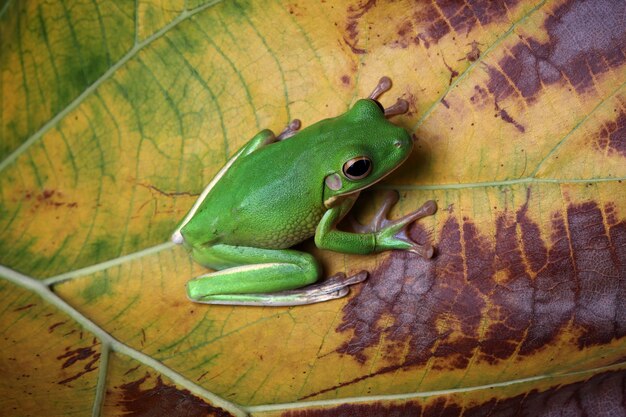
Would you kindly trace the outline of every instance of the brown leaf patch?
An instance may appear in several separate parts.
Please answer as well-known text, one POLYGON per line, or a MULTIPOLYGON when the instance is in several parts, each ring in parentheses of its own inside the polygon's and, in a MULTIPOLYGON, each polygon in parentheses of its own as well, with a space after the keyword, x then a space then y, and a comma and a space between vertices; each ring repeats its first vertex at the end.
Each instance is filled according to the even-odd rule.
POLYGON ((142 389, 142 385, 152 377, 147 372, 144 377, 132 382, 117 387, 121 392, 122 400, 118 403, 127 411, 124 415, 133 417, 168 416, 183 416, 187 417, 200 416, 226 417, 232 415, 221 408, 210 405, 187 390, 181 390, 174 386, 165 384, 159 375, 156 379, 154 387, 142 389))
POLYGON ((528 393, 504 400, 493 399, 481 405, 470 408, 463 415, 468 417, 489 416, 493 417, 523 415, 540 417, 545 416, 587 416, 608 417, 626 414, 625 395, 626 372, 621 371, 617 372, 607 372, 596 375, 587 380, 554 388, 541 392, 533 390, 528 393))
POLYGON ((626 157, 626 112, 621 109, 616 119, 605 124, 603 128, 597 133, 595 144, 595 148, 606 153, 608 151, 609 154, 616 153, 626 157))
POLYGON ((476 26, 485 26, 492 22, 506 17, 509 10, 519 2, 519 0, 480 0, 463 2, 446 0, 434 0, 428 3, 424 12, 418 17, 417 21, 427 21, 428 25, 425 31, 419 35, 425 42, 425 44, 428 48, 431 42, 437 43, 439 40, 452 31, 458 34, 466 35, 472 31, 476 26))
POLYGON ((531 355, 555 340, 565 327, 572 326, 580 334, 577 342, 580 348, 606 343, 626 335, 626 238, 626 221, 617 222, 613 204, 607 204, 604 212, 594 201, 581 204, 569 204, 564 217, 559 211, 552 215, 550 238, 546 242, 540 237, 538 224, 527 215, 527 203, 512 213, 505 210, 496 215, 495 239, 482 235, 472 219, 450 216, 442 227, 436 260, 427 261, 407 253, 395 252, 374 272, 359 294, 345 305, 343 320, 337 328, 339 332, 352 331, 352 336, 337 350, 363 363, 368 360, 367 349, 382 343, 397 365, 375 372, 379 373, 424 363, 432 357, 446 357, 453 368, 465 368, 478 349, 480 359, 492 364, 515 355, 531 355), (486 316, 488 323, 481 336, 479 327, 486 316))
POLYGON ((358 39, 357 39, 359 32, 358 25, 361 18, 364 15, 376 4, 376 0, 367 0, 354 5, 350 5, 347 10, 347 20, 345 26, 345 30, 344 41, 355 54, 363 54, 367 52, 365 50, 356 46, 358 39))
POLYGON ((623 21, 623 17, 626 12, 626 3, 620 0, 600 0, 596 1, 570 0, 549 14, 544 23, 549 38, 548 42, 543 43, 531 37, 522 40, 510 49, 503 59, 495 66, 488 66, 490 78, 487 85, 497 103, 511 95, 520 95, 530 103, 543 86, 563 81, 571 85, 580 94, 592 88, 596 76, 622 64, 626 61, 626 26, 623 21))
POLYGON ((67 348, 65 353, 57 357, 57 360, 63 360, 62 369, 65 369, 77 364, 81 361, 86 361, 83 365, 81 370, 79 370, 73 375, 58 382, 59 385, 64 385, 75 380, 88 373, 98 369, 97 364, 101 356, 99 352, 93 349, 100 344, 94 337, 93 343, 91 346, 84 348, 71 349, 67 348))

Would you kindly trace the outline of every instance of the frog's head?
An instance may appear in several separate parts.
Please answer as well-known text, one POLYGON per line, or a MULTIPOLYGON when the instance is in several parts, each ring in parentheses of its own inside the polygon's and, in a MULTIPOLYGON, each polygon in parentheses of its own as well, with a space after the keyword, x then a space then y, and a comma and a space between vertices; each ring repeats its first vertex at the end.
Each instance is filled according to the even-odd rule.
POLYGON ((381 180, 404 162, 412 151, 413 141, 405 129, 395 125, 385 118, 391 115, 406 112, 408 105, 403 99, 390 108, 384 109, 379 102, 372 98, 358 100, 351 109, 339 118, 338 122, 342 127, 340 136, 335 138, 332 160, 328 161, 330 171, 324 178, 324 203, 326 207, 332 207, 344 196, 356 193, 368 187, 381 180))

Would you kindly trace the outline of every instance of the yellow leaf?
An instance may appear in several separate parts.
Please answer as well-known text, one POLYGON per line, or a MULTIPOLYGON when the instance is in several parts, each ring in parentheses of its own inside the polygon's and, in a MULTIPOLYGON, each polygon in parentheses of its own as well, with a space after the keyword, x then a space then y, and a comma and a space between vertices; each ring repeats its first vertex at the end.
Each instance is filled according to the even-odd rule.
POLYGON ((622 410, 626 324, 626 40, 625 4, 617 0, 395 1, 355 0, 319 2, 227 1, 48 2, 5 0, 0 7, 0 284, 5 306, 0 316, 0 406, 6 415, 104 415, 170 413, 184 408, 189 414, 277 416, 494 414, 512 412, 535 416, 566 409, 569 415, 609 416, 612 410, 622 410), (304 307, 257 308, 197 305, 186 300, 184 283, 206 271, 167 239, 208 182, 235 151, 261 129, 279 130, 295 117, 306 125, 340 114, 370 91, 382 74, 392 78, 395 86, 382 100, 389 105, 401 96, 410 102, 409 113, 393 119, 417 138, 414 152, 399 170, 361 197, 354 212, 362 220, 372 215, 386 189, 399 189, 401 197, 391 217, 408 213, 430 198, 438 201, 439 213, 412 226, 408 233, 418 242, 433 242, 437 255, 429 261, 401 252, 355 257, 318 249, 309 240, 299 247, 319 258, 327 275, 368 270, 371 276, 346 298, 304 307))

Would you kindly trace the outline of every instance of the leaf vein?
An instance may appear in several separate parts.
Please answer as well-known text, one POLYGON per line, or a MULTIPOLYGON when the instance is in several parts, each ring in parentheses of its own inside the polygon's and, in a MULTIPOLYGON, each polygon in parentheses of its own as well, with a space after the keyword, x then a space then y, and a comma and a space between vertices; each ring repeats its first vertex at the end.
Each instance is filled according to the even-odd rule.
MULTIPOLYGON (((25 152, 49 130, 68 114, 77 107, 93 92, 106 81, 110 79, 115 72, 138 54, 138 52, 155 41, 182 22, 199 13, 221 2, 223 0, 214 0, 189 12, 183 12, 175 19, 158 31, 143 41, 137 44, 128 52, 124 55, 103 74, 91 84, 77 97, 73 100, 62 110, 58 113, 24 141, 21 145, 5 158, 0 164, 0 172, 13 163, 19 156, 25 152)), ((24 86, 27 92, 26 84, 24 80, 24 86)), ((21 42, 18 43, 21 51, 21 42)), ((20 51, 20 60, 23 56, 20 51)))

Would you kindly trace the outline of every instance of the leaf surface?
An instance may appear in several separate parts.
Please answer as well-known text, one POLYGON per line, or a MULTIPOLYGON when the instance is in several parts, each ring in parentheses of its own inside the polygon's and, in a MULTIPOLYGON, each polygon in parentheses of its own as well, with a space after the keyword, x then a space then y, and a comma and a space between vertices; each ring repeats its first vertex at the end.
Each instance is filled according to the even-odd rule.
POLYGON ((544 415, 565 408, 573 415, 607 415, 608 410, 622 409, 626 320, 626 54, 625 6, 621 1, 599 0, 424 2, 178 2, 5 2, 0 8, 0 289, 6 302, 0 318, 1 408, 11 415, 37 415, 40 406, 58 415, 149 415, 160 410, 188 415, 312 416, 399 413, 429 415, 544 415), (410 113, 394 119, 417 138, 414 152, 401 168, 360 198, 355 215, 367 221, 389 188, 402 193, 392 217, 412 211, 429 198, 438 201, 439 213, 412 226, 409 233, 417 242, 432 242, 438 250, 433 261, 398 252, 356 257, 319 250, 309 241, 299 246, 321 261, 327 275, 370 270, 370 278, 345 299, 296 308, 254 308, 195 305, 186 300, 184 282, 206 271, 167 239, 200 192, 235 151, 263 127, 279 132, 289 120, 300 117, 305 125, 342 113, 358 98, 366 96, 382 74, 392 77, 395 86, 381 101, 389 106, 398 95, 410 101, 410 113))

